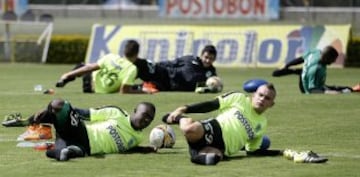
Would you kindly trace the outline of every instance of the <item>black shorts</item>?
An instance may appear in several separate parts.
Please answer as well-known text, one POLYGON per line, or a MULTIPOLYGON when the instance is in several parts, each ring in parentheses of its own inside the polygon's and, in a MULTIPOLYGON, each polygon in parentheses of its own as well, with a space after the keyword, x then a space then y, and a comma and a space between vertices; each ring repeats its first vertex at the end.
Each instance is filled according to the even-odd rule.
POLYGON ((203 136, 200 140, 195 143, 192 143, 188 142, 189 148, 189 152, 191 156, 196 156, 199 152, 201 150, 205 147, 209 147, 207 146, 213 147, 218 149, 223 153, 225 149, 224 142, 222 137, 222 133, 221 128, 217 120, 215 119, 210 119, 206 120, 200 121, 205 131, 203 136))
POLYGON ((73 145, 79 146, 85 153, 90 154, 90 148, 88 136, 86 126, 84 122, 78 118, 78 114, 76 113, 70 113, 77 116, 73 116, 69 115, 64 125, 54 124, 56 131, 56 136, 55 147, 61 149, 64 145, 68 146, 73 145))

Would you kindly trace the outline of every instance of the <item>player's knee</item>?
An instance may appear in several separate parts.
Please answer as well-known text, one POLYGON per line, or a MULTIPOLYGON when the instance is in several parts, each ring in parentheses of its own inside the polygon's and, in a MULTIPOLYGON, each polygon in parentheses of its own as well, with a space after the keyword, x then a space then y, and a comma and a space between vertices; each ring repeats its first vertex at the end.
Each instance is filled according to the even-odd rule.
POLYGON ((269 148, 271 144, 270 138, 269 137, 265 135, 264 137, 263 135, 262 142, 260 148, 261 150, 265 150, 269 148))
POLYGON ((199 124, 195 122, 193 123, 192 123, 185 125, 181 125, 180 128, 184 135, 187 139, 197 139, 201 138, 201 137, 203 133, 202 127, 201 124, 199 124))

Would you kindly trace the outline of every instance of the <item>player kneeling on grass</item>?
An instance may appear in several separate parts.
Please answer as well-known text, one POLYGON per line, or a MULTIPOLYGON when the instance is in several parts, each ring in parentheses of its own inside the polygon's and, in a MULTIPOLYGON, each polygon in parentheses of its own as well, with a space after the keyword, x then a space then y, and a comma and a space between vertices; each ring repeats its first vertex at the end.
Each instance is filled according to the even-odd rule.
POLYGON ((36 115, 31 117, 33 123, 49 123, 54 125, 56 132, 55 149, 47 150, 46 154, 49 158, 53 158, 62 161, 66 161, 72 158, 90 155, 115 153, 136 152, 141 152, 145 153, 158 151, 157 149, 151 146, 143 147, 138 145, 143 141, 143 135, 142 130, 151 124, 155 115, 155 107, 152 103, 146 102, 142 102, 137 105, 133 114, 129 114, 120 108, 115 106, 107 106, 99 108, 81 109, 77 108, 73 108, 69 102, 61 99, 56 99, 50 102, 46 110, 36 115), (86 125, 83 120, 91 121, 86 125))
POLYGON ((237 153, 242 149, 246 150, 248 155, 259 155, 268 156, 283 155, 290 159, 296 159, 297 162, 325 162, 327 159, 317 156, 314 152, 302 153, 300 157, 295 151, 287 150, 288 151, 277 150, 266 150, 269 147, 269 140, 263 136, 267 127, 267 120, 263 114, 267 109, 273 106, 276 95, 276 91, 274 87, 271 83, 260 85, 250 98, 243 93, 235 92, 226 93, 213 100, 188 105, 179 107, 172 112, 163 117, 164 122, 170 124, 178 123, 189 145, 191 158, 192 163, 207 165, 215 165, 225 157, 229 157, 237 153), (220 114, 215 117, 206 120, 196 121, 183 115, 185 113, 205 113, 219 109, 220 114), (266 139, 268 143, 264 143, 266 139), (263 144, 268 144, 267 146, 263 144))

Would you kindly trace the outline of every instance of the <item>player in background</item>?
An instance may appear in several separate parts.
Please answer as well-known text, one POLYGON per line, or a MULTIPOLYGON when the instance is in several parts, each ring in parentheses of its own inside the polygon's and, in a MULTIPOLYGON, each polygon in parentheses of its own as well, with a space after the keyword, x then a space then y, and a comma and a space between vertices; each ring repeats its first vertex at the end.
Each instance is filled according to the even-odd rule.
POLYGON ((139 43, 133 40, 129 40, 126 44, 124 54, 126 58, 122 58, 118 55, 112 54, 108 54, 99 59, 96 63, 92 63, 79 65, 69 72, 63 74, 60 79, 56 84, 56 87, 64 87, 69 81, 73 81, 77 77, 83 76, 83 92, 87 93, 152 93, 151 90, 140 90, 134 86, 138 71, 134 63, 138 57, 139 49, 139 43))
POLYGON ((66 161, 72 158, 81 157, 88 155, 133 152, 140 152, 144 153, 155 152, 158 150, 151 146, 139 146, 143 139, 143 134, 142 130, 150 125, 154 118, 156 109, 152 103, 146 102, 139 103, 132 114, 127 113, 126 111, 116 106, 105 106, 97 108, 83 109, 73 107, 68 101, 61 99, 55 99, 50 102, 45 110, 33 115, 28 119, 31 124, 41 124, 45 123, 53 125, 56 131, 55 149, 49 149, 46 153, 47 157, 62 161, 66 161), (84 121, 90 121, 85 124, 84 121))
POLYGON ((239 92, 230 92, 217 97, 213 100, 181 106, 163 117, 164 122, 170 124, 178 124, 189 145, 189 150, 192 162, 197 164, 206 165, 214 165, 224 158, 230 157, 243 149, 250 155, 265 156, 271 156, 282 155, 297 162, 324 162, 328 160, 312 152, 304 152, 300 153, 290 150, 267 150, 268 146, 262 147, 263 141, 267 126, 267 120, 263 114, 266 110, 270 108, 275 104, 276 90, 272 84, 268 83, 258 87, 251 97, 239 92), (205 120, 197 121, 182 114, 189 113, 206 113, 217 110, 220 113, 214 118, 210 118, 205 120))
POLYGON ((215 47, 212 45, 206 45, 202 50, 200 57, 196 56, 189 55, 177 58, 171 61, 166 61, 155 63, 145 59, 137 59, 134 63, 138 69, 138 77, 144 81, 143 87, 152 87, 157 89, 160 91, 194 91, 198 84, 206 81, 209 77, 217 75, 215 67, 214 68, 213 63, 216 59, 217 52, 215 47))
POLYGON ((293 60, 288 63, 282 68, 274 71, 272 74, 274 77, 278 77, 286 75, 293 74, 299 75, 299 88, 301 92, 306 94, 319 93, 332 94, 353 92, 354 91, 360 91, 360 85, 352 88, 347 86, 332 86, 326 85, 327 70, 327 66, 331 64, 335 61, 338 56, 338 53, 335 48, 331 46, 326 46, 322 51, 318 49, 314 49, 306 53, 302 56, 293 60), (292 69, 291 67, 299 64, 303 64, 303 68, 298 68, 292 69))

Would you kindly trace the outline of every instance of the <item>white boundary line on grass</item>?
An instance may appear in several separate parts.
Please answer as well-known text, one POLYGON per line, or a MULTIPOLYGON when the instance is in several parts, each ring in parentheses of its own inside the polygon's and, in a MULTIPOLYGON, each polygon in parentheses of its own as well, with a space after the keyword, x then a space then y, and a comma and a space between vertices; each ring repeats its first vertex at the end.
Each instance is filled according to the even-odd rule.
POLYGON ((352 155, 341 153, 328 153, 326 154, 321 154, 322 156, 329 157, 336 157, 347 158, 356 159, 360 159, 360 155, 352 155))

